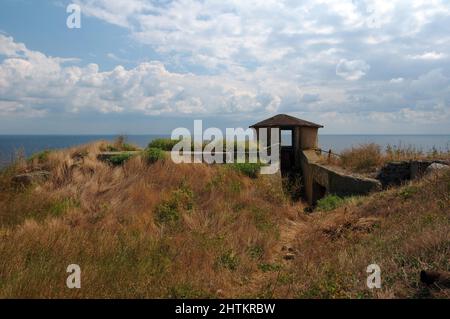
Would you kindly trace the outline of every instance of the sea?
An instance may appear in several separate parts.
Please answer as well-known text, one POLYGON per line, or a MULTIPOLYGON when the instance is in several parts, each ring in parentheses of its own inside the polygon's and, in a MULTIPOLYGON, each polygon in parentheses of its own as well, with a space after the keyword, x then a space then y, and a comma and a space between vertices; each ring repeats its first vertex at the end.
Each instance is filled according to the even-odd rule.
MULTIPOLYGON (((411 147, 426 152, 431 151, 435 149, 439 151, 450 151, 450 135, 325 135, 319 135, 319 146, 324 150, 331 150, 335 153, 339 153, 346 149, 363 144, 370 143, 374 143, 379 144, 384 149, 387 145, 402 147, 411 147)), ((105 140, 112 141, 118 136, 112 135, 0 135, 0 167, 5 167, 15 159, 19 155, 28 157, 37 152, 45 150, 61 149, 100 140, 105 140)), ((126 138, 128 142, 133 143, 141 147, 145 147, 148 143, 157 138, 169 138, 169 135, 128 135, 126 138)))

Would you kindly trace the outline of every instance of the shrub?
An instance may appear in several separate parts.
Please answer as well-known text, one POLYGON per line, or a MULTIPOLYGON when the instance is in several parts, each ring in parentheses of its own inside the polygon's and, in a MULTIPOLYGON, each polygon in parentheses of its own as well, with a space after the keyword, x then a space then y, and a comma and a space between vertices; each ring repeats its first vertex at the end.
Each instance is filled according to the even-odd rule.
POLYGON ((337 208, 345 203, 344 199, 336 195, 329 195, 317 201, 317 205, 316 209, 322 211, 329 211, 333 210, 337 208))
POLYGON ((158 206, 157 206, 155 214, 156 214, 155 218, 157 223, 161 224, 165 224, 166 223, 171 224, 175 223, 180 219, 180 215, 178 209, 178 205, 176 201, 170 200, 169 201, 165 201, 158 206))
POLYGON ((111 164, 115 166, 123 165, 123 164, 133 156, 133 154, 129 153, 122 153, 110 157, 107 161, 111 164))
POLYGON ((150 149, 152 148, 156 148, 165 151, 171 151, 173 148, 180 140, 173 140, 166 138, 159 138, 152 141, 148 144, 148 148, 150 149))
POLYGON ((230 164, 230 167, 235 170, 251 178, 257 178, 259 172, 262 165, 263 164, 257 163, 233 163, 235 164, 230 164))
POLYGON ((160 160, 163 160, 165 157, 165 153, 162 149, 153 147, 145 150, 144 155, 144 156, 148 163, 152 164, 160 160))
POLYGON ((161 204, 157 206, 155 213, 155 219, 157 223, 162 224, 168 224, 175 225, 179 220, 181 216, 180 213, 181 210, 185 210, 190 211, 193 207, 193 193, 187 186, 183 185, 178 189, 173 191, 169 199, 162 202, 161 204))

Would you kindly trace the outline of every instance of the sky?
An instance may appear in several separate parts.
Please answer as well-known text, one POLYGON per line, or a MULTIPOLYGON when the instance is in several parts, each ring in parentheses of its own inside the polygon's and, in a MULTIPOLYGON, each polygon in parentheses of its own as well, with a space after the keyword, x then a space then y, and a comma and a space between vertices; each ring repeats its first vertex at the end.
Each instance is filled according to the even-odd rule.
POLYGON ((323 134, 450 134, 450 0, 278 0, 232 0, 208 1, 178 0, 1 0, 0 5, 0 134, 168 134, 177 127, 192 127, 194 119, 202 119, 205 127, 245 127, 279 113, 284 113, 324 125, 323 134), (67 6, 73 3, 81 8, 81 28, 68 28, 66 22, 69 16, 67 6))

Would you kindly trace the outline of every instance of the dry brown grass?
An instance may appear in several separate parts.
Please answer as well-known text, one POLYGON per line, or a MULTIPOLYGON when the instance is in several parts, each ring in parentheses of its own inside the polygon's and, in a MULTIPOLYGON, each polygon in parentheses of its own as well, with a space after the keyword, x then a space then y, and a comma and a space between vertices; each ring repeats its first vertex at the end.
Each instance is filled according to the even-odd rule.
POLYGON ((275 187, 270 179, 260 178, 252 180, 225 166, 189 165, 176 165, 169 161, 161 161, 149 166, 141 157, 135 157, 122 166, 114 167, 97 160, 96 155, 106 144, 97 143, 81 147, 48 153, 44 159, 36 158, 28 162, 23 161, 1 175, 0 214, 0 297, 201 297, 234 296, 258 268, 258 264, 269 258, 279 235, 280 221, 297 213, 297 209, 286 201, 279 187, 275 187), (11 175, 44 168, 52 173, 51 179, 43 184, 19 189, 10 183, 11 175), (70 290, 65 287, 66 267, 74 262, 82 267, 82 290, 70 290))
POLYGON ((435 159, 450 160, 450 150, 444 151, 433 149, 428 152, 424 152, 411 146, 395 146, 389 145, 383 150, 380 145, 373 143, 363 144, 347 149, 341 152, 340 156, 334 156, 328 157, 324 156, 322 161, 324 164, 328 164, 359 173, 372 173, 388 162, 393 161, 416 160, 435 159))
POLYGON ((366 198, 357 198, 330 212, 317 212, 310 217, 306 227, 302 227, 296 236, 293 246, 298 253, 298 257, 271 280, 266 280, 265 284, 272 287, 272 297, 321 298, 450 298, 450 288, 435 286, 427 287, 419 282, 419 274, 422 269, 449 272, 450 265, 450 171, 442 175, 429 177, 421 181, 416 181, 402 187, 374 194, 366 198), (366 285, 367 274, 366 267, 374 262, 381 267, 382 289, 369 290, 366 285))
POLYGON ((448 290, 426 289, 417 282, 420 269, 450 270, 450 215, 450 174, 414 182, 403 187, 344 202, 342 207, 330 212, 316 212, 310 215, 303 214, 303 204, 290 204, 281 191, 281 186, 276 179, 261 177, 250 179, 227 166, 195 164, 175 165, 169 159, 150 165, 137 155, 122 166, 112 166, 97 160, 97 154, 105 145, 104 141, 61 151, 55 151, 27 162, 23 160, 0 174, 0 297, 80 298, 93 297, 111 298, 220 297, 309 297, 313 298, 402 297, 449 297, 448 290), (10 183, 14 174, 46 168, 53 176, 45 183, 24 188, 10 183), (377 262, 382 268, 383 289, 374 291, 366 289, 366 266, 377 262), (66 267, 74 262, 82 268, 82 289, 66 289, 66 267), (284 261, 281 246, 292 246, 296 253, 294 261, 284 261))

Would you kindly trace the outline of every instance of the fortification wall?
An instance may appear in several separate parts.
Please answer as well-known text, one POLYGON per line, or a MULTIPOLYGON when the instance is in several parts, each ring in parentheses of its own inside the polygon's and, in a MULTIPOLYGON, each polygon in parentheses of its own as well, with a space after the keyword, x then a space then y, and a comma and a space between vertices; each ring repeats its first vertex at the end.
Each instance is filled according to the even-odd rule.
POLYGON ((364 195, 374 191, 381 190, 381 184, 379 180, 344 173, 318 163, 319 158, 315 151, 311 150, 302 150, 301 164, 305 194, 309 204, 314 205, 317 200, 322 196, 328 194, 335 194, 341 196, 364 195))

